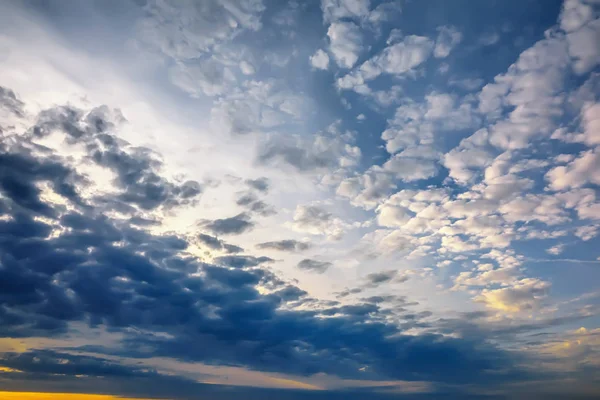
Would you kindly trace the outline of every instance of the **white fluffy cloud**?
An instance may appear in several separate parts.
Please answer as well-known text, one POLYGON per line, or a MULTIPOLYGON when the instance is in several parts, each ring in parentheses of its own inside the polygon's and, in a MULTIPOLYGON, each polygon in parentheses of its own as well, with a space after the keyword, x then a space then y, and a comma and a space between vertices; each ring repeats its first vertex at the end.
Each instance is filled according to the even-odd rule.
POLYGON ((321 0, 321 7, 323 11, 323 17, 325 21, 336 21, 345 18, 356 18, 360 19, 369 16, 370 0, 321 0))
POLYGON ((352 22, 349 21, 345 22, 335 22, 330 25, 327 32, 330 42, 330 50, 338 66, 345 68, 352 68, 357 61, 363 49, 363 38, 359 26, 352 22))
POLYGON ((410 102, 397 108, 394 118, 388 122, 388 127, 382 134, 382 138, 386 143, 386 150, 392 154, 404 149, 418 145, 427 146, 434 143, 436 133, 466 129, 474 126, 479 122, 469 103, 460 103, 454 96, 444 93, 431 93, 425 96, 425 103, 410 102))
POLYGON ((409 72, 423 63, 429 58, 433 50, 434 44, 432 40, 426 37, 411 35, 406 37, 401 41, 388 46, 378 54, 366 61, 356 70, 338 79, 336 84, 340 89, 347 90, 351 89, 363 94, 369 94, 370 90, 367 85, 366 82, 375 78, 382 74, 399 75, 409 72))
POLYGON ((327 70, 329 66, 329 57, 327 53, 321 49, 318 49, 310 58, 310 64, 315 68, 323 70, 327 70))
POLYGON ((574 59, 573 68, 576 73, 581 74, 588 72, 600 63, 600 51, 598 44, 600 33, 600 21, 594 11, 593 5, 581 0, 566 0, 564 4, 559 20, 561 29, 567 33, 566 39, 568 44, 568 49, 569 55, 574 59))
POLYGON ((480 295, 476 297, 476 301, 484 303, 487 307, 504 312, 513 313, 532 311, 540 307, 547 294, 550 287, 549 283, 537 279, 529 278, 524 278, 512 286, 504 288, 484 290, 480 295))
POLYGON ((558 166, 552 169, 546 174, 546 178, 549 182, 550 188, 554 190, 563 190, 571 188, 577 188, 589 183, 600 184, 600 148, 595 149, 582 152, 576 159, 564 166, 558 166))
POLYGON ((382 73, 393 74, 402 74, 416 67, 426 61, 429 57, 432 51, 433 43, 429 38, 421 36, 410 35, 405 37, 403 41, 387 47, 379 54, 367 61, 361 66, 361 70, 368 79, 372 79, 382 73))

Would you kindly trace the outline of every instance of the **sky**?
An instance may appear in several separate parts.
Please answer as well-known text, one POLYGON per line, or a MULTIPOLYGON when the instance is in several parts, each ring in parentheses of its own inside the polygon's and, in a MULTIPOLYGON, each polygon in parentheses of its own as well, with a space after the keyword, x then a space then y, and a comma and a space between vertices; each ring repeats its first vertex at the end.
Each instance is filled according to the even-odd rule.
POLYGON ((0 2, 0 398, 109 400, 119 398, 197 400, 584 399, 600 395, 600 0, 22 0, 0 2))

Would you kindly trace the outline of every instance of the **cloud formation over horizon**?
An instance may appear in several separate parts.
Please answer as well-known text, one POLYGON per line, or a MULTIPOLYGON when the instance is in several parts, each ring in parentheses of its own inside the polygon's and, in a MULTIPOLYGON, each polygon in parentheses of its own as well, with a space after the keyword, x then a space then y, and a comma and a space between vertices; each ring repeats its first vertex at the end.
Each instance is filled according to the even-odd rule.
POLYGON ((596 0, 473 2, 460 0, 450 8, 444 1, 324 0, 317 2, 252 0, 168 1, 108 3, 58 1, 0 4, 0 144, 0 387, 11 392, 101 393, 127 397, 288 399, 507 398, 593 398, 600 395, 600 313, 598 234, 600 230, 600 4, 596 0))

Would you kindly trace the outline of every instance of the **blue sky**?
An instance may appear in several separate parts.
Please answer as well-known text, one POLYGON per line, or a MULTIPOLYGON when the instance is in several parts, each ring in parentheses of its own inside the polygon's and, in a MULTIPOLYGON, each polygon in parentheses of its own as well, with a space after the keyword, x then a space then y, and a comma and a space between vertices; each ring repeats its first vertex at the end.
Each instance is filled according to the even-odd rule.
POLYGON ((291 399, 500 398, 594 398, 600 394, 599 240, 600 226, 600 3, 596 0, 419 1, 331 0, 312 1, 230 0, 30 1, 0 3, 0 387, 12 391, 98 393, 143 398, 223 400, 235 397, 291 399))

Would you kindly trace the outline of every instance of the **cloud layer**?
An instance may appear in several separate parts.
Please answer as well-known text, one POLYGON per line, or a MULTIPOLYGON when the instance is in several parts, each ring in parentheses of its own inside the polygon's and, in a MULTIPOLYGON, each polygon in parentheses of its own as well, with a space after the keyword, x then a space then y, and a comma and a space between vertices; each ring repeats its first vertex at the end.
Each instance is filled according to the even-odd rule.
POLYGON ((12 391, 104 393, 133 397, 289 399, 500 398, 594 398, 600 391, 598 324, 598 257, 600 161, 600 3, 590 0, 508 2, 485 10, 469 1, 429 3, 357 0, 323 0, 317 3, 213 0, 97 3, 0 4, 0 133, 0 386, 12 391))

